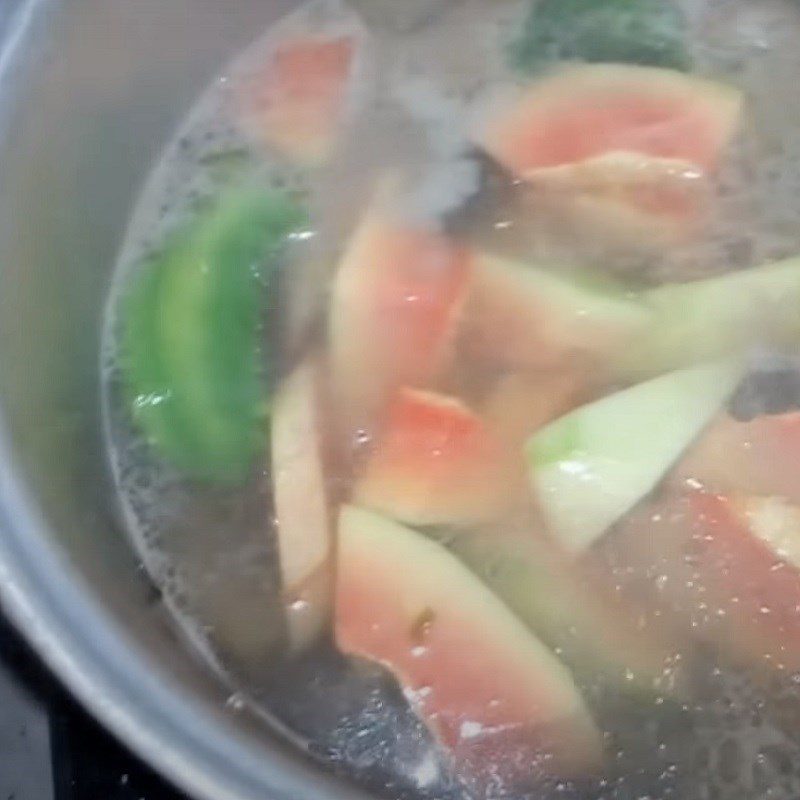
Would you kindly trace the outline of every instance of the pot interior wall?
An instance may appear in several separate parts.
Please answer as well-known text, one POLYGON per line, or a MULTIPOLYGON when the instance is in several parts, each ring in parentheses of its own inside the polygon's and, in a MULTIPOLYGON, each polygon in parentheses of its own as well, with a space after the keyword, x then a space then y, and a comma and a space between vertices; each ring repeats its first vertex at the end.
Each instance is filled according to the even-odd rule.
POLYGON ((0 101, 0 440, 0 529, 0 582, 8 609, 55 668, 104 721, 179 782, 201 794, 236 797, 312 797, 324 787, 328 797, 337 791, 253 720, 225 709, 226 690, 182 646, 129 548, 116 517, 100 435, 97 364, 100 315, 117 248, 140 185, 169 134, 222 64, 293 4, 287 0, 83 0, 79 3, 30 3, 30 23, 5 64, 0 101))

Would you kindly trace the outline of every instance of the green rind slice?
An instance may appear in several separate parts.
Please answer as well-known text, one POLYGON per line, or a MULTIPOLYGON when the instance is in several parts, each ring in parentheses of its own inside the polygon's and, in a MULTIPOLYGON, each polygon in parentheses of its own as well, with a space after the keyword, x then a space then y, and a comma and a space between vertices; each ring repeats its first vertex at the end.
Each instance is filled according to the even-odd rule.
POLYGON ((509 55, 512 65, 521 72, 532 73, 555 61, 576 60, 588 62, 629 63, 688 71, 692 61, 687 45, 686 22, 679 8, 670 0, 535 0, 524 24, 522 33, 511 45, 509 55))
POLYGON ((160 258, 139 277, 140 285, 133 287, 126 308, 125 346, 129 388, 134 400, 134 417, 163 456, 192 477, 234 482, 244 478, 261 443, 259 432, 262 400, 267 396, 269 379, 260 366, 259 320, 266 278, 276 270, 278 254, 288 234, 302 224, 305 216, 282 194, 259 188, 233 189, 171 240, 160 258))
POLYGON ((651 491, 681 453, 709 421, 734 390, 742 374, 740 362, 734 359, 673 372, 611 395, 577 410, 556 421, 533 436, 526 445, 530 478, 552 532, 569 551, 584 551, 639 501, 651 491))
POLYGON ((664 693, 680 694, 684 687, 681 678, 672 667, 670 652, 653 631, 637 628, 634 613, 622 613, 609 599, 598 595, 597 589, 574 561, 551 542, 528 531, 491 530, 465 534, 454 538, 449 546, 519 617, 545 644, 556 652, 583 684, 594 685, 598 678, 607 680, 630 697, 648 699, 664 693))
POLYGON ((796 346, 800 341, 800 259, 793 258, 765 266, 729 273, 718 277, 681 284, 668 284, 642 294, 642 303, 651 310, 652 316, 649 324, 621 355, 614 371, 622 377, 640 379, 672 369, 746 350, 755 342, 780 346, 796 346))

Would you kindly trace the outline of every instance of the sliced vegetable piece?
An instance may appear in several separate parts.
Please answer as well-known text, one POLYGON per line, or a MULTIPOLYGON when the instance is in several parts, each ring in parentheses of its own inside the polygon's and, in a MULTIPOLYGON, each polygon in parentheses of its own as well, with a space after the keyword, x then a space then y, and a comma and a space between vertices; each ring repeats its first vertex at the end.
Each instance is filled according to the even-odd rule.
POLYGON ((314 355, 299 366, 280 388, 275 397, 271 427, 272 475, 278 547, 291 650, 299 652, 314 642, 330 617, 332 591, 329 559, 331 554, 332 521, 325 475, 326 448, 322 407, 320 361, 314 355))
POLYGON ((742 103, 742 94, 732 87, 668 70, 612 64, 566 68, 532 84, 508 111, 493 119, 478 139, 487 152, 514 174, 525 179, 535 178, 540 170, 561 167, 614 153, 631 153, 654 158, 689 162, 702 171, 713 170, 738 126, 742 103))
POLYGON ((245 123, 258 139, 285 156, 304 163, 317 163, 323 161, 333 148, 339 128, 346 114, 355 65, 358 42, 353 35, 297 37, 280 43, 274 50, 266 65, 247 84, 242 101, 245 123))
POLYGON ((732 495, 731 505, 739 518, 746 522, 748 529, 758 538, 765 543, 775 556, 785 561, 796 569, 800 570, 800 507, 792 504, 783 498, 752 495, 732 495))
POLYGON ((601 758, 601 738, 567 670, 483 584, 443 547, 408 529, 359 508, 344 507, 339 520, 335 630, 337 644, 344 653, 369 659, 389 669, 399 682, 408 700, 437 736, 460 772, 479 782, 529 780, 546 775, 581 775, 596 768, 601 758))
POLYGON ((726 414, 719 415, 692 447, 688 451, 673 471, 672 478, 679 486, 691 485, 703 487, 709 491, 727 494, 740 493, 781 496, 800 506, 800 412, 772 416, 762 416, 746 422, 740 422, 726 414))
POLYGON ((157 259, 138 275, 123 309, 125 373, 134 419, 162 455, 180 469, 195 478, 235 482, 244 478, 259 447, 262 407, 271 378, 260 368, 259 314, 263 285, 274 274, 278 255, 288 234, 303 224, 306 217, 285 195, 258 187, 233 189, 176 235, 157 259))
POLYGON ((535 72, 553 61, 564 60, 639 64, 686 70, 692 65, 686 42, 686 23, 681 11, 669 0, 605 0, 601 4, 594 0, 538 0, 532 4, 521 35, 512 45, 510 53, 512 64, 523 72, 535 72))
POLYGON ((535 531, 502 529, 468 534, 454 539, 450 547, 520 618, 546 644, 557 653, 582 682, 592 683, 599 677, 609 680, 624 692, 633 695, 681 694, 685 689, 685 681, 672 652, 666 645, 667 636, 637 609, 614 598, 597 578, 556 544, 535 531))
POLYGON ((741 366, 735 361, 715 363, 672 373, 614 394, 579 409, 556 421, 532 437, 527 446, 531 480, 548 523, 553 533, 568 550, 585 550, 639 501, 648 494, 711 419, 735 388, 742 374, 741 366))
POLYGON ((454 349, 456 332, 466 296, 471 268, 470 256, 465 250, 438 234, 395 225, 370 213, 353 236, 335 278, 329 324, 331 367, 335 397, 346 428, 351 431, 372 427, 375 415, 393 392, 403 385, 428 388, 447 370, 454 349))
POLYGON ((765 512, 765 506, 775 501, 746 495, 730 496, 694 490, 666 494, 658 504, 632 516, 603 545, 614 548, 618 574, 639 576, 638 592, 647 592, 661 604, 661 617, 671 615, 673 623, 680 624, 695 637, 714 644, 728 660, 745 667, 755 667, 769 677, 776 671, 794 672, 800 669, 800 623, 797 612, 800 602, 800 570, 774 548, 793 529, 792 538, 800 536, 800 531, 792 525, 798 509, 775 506, 765 512), (752 511, 760 518, 754 530, 752 511))
POLYGON ((131 417, 143 429, 150 443, 156 445, 170 460, 191 462, 189 454, 194 448, 189 431, 184 428, 180 415, 176 418, 164 404, 172 401, 169 392, 172 381, 163 364, 160 324, 160 299, 162 271, 157 262, 146 266, 142 273, 136 277, 122 306, 124 366, 127 392, 131 399, 131 417))
POLYGON ((591 238, 593 251, 603 253, 653 251, 688 240, 698 232, 708 219, 712 200, 712 187, 707 175, 696 165, 684 159, 655 157, 627 151, 610 151, 604 154, 571 164, 541 169, 530 177, 535 205, 532 213, 538 212, 555 229, 564 229, 568 234, 591 238))
POLYGON ((730 273, 713 278, 681 284, 664 285, 645 293, 642 299, 653 311, 651 324, 641 337, 631 342, 620 363, 620 371, 627 375, 644 376, 741 351, 757 342, 778 345, 790 345, 800 342, 800 259, 794 258, 766 266, 730 273))
POLYGON ((741 92, 723 85, 663 69, 615 64, 569 67, 531 85, 508 110, 500 113, 476 136, 478 144, 514 175, 536 188, 540 206, 599 243, 657 247, 692 234, 705 218, 711 194, 708 179, 737 128, 742 106, 741 92))
POLYGON ((510 368, 559 369, 576 356, 606 360, 639 334, 648 322, 648 312, 624 288, 584 275, 559 274, 484 254, 477 257, 464 329, 464 346, 470 356, 510 368))
POLYGON ((489 429, 496 433, 509 447, 518 451, 531 435, 547 424, 570 411, 587 399, 591 388, 591 380, 586 369, 578 365, 574 367, 566 367, 535 372, 515 372, 507 374, 499 380, 484 403, 483 416, 489 429))
MULTIPOLYGON (((749 498, 731 499, 725 496, 696 492, 690 497, 697 531, 697 568, 710 586, 707 592, 709 601, 725 618, 725 626, 716 640, 720 646, 746 663, 756 664, 794 671, 800 667, 800 623, 797 612, 800 601, 800 573, 796 566, 773 550, 775 543, 786 536, 785 524, 798 511, 775 514, 776 507, 767 515, 763 514, 763 500, 749 498), (760 508, 762 512, 757 520, 758 531, 754 531, 748 511, 760 508)), ((800 530, 795 528, 792 538, 800 537, 800 530)))
POLYGON ((353 496, 356 503, 406 523, 419 526, 446 524, 461 526, 496 518, 509 508, 520 495, 521 473, 499 439, 492 434, 481 419, 457 399, 435 393, 405 388, 401 390, 390 404, 384 425, 374 442, 374 448, 354 489, 353 496))

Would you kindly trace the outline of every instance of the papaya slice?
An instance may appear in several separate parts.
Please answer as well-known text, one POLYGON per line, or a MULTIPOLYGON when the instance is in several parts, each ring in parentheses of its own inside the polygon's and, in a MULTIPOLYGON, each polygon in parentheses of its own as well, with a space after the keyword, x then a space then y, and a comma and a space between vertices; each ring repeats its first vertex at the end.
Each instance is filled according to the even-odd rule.
POLYGON ((631 697, 650 699, 659 694, 683 694, 686 689, 686 679, 674 652, 666 643, 676 641, 666 626, 657 625, 638 605, 620 600, 596 571, 588 565, 576 560, 543 533, 541 525, 534 521, 523 526, 505 526, 468 533, 453 540, 451 548, 518 616, 525 624, 567 664, 583 685, 593 686, 597 680, 606 681, 631 697))
POLYGON ((581 776, 596 769, 602 757, 601 737, 567 669, 459 560, 440 545, 407 528, 356 507, 344 507, 339 518, 335 620, 336 643, 344 653, 380 663, 395 676, 412 706, 435 734, 460 775, 484 785, 499 780, 503 786, 548 775, 581 776))
POLYGON ((746 422, 737 420, 726 414, 720 414, 685 455, 673 471, 672 479, 675 484, 701 486, 710 492, 727 494, 744 493, 783 497, 792 503, 800 505, 800 476, 797 467, 800 456, 800 413, 793 412, 772 416, 762 416, 746 422))
POLYGON ((659 234, 660 239, 674 239, 687 232, 702 215, 709 197, 709 180, 738 126, 742 104, 742 94, 734 88, 665 69, 616 64, 599 64, 565 68, 531 85, 511 107, 491 120, 477 136, 478 143, 513 175, 539 188, 544 197, 586 224, 593 223, 599 235, 608 226, 619 232, 659 234))
POLYGON ((702 170, 713 170, 737 127, 742 105, 741 92, 729 86, 663 69, 627 65, 602 64, 567 68, 531 85, 514 107, 491 122, 481 138, 485 149, 510 171, 523 178, 535 176, 537 171, 586 161, 614 152, 636 153, 658 159, 679 159, 695 165, 702 170))
POLYGON ((649 322, 649 311, 623 287, 588 276, 550 271, 487 254, 474 255, 473 275, 463 329, 462 344, 468 356, 506 368, 531 369, 558 369, 575 362, 575 357, 601 362, 606 361, 640 333, 649 322))
POLYGON ((354 502, 411 525, 451 525, 462 526, 497 518, 513 504, 515 496, 523 487, 521 464, 519 470, 498 437, 494 436, 478 416, 457 399, 435 393, 405 388, 401 390, 390 404, 384 425, 374 443, 374 448, 354 489, 354 502))
POLYGON ((711 608, 725 618, 724 633, 716 639, 721 647, 743 663, 794 671, 800 668, 800 622, 796 613, 800 600, 800 572, 786 549, 787 542, 795 549, 800 530, 793 527, 797 522, 796 510, 786 505, 748 496, 732 497, 702 492, 693 492, 690 500, 699 537, 696 568, 705 576, 711 608))
POLYGON ((458 324, 467 295, 471 265, 470 253, 440 234, 396 224, 371 211, 352 237, 335 277, 329 320, 329 335, 334 398, 340 411, 345 430, 369 429, 374 423, 374 417, 393 392, 405 385, 423 388, 432 386, 446 371, 453 355, 458 324))
POLYGON ((336 136, 346 114, 348 97, 355 66, 359 41, 352 35, 291 38, 279 43, 266 63, 249 83, 241 100, 246 125, 261 142, 292 160, 314 164, 325 160, 335 144, 336 136))
POLYGON ((714 645, 730 663, 753 669, 756 675, 768 680, 776 672, 792 673, 800 669, 800 622, 797 615, 800 596, 800 509, 781 498, 734 493, 722 494, 691 488, 667 493, 656 503, 629 518, 609 538, 607 545, 614 551, 616 566, 641 584, 627 589, 646 593, 661 605, 661 616, 691 632, 694 637, 714 645))

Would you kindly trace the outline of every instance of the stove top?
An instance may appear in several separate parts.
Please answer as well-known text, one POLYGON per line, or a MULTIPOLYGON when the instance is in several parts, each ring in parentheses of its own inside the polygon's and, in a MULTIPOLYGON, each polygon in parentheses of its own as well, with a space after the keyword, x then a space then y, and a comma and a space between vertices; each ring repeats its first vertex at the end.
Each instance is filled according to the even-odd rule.
POLYGON ((8 623, 0 618, 0 800, 189 800, 185 796, 168 785, 117 742, 84 712, 52 676, 8 623))

